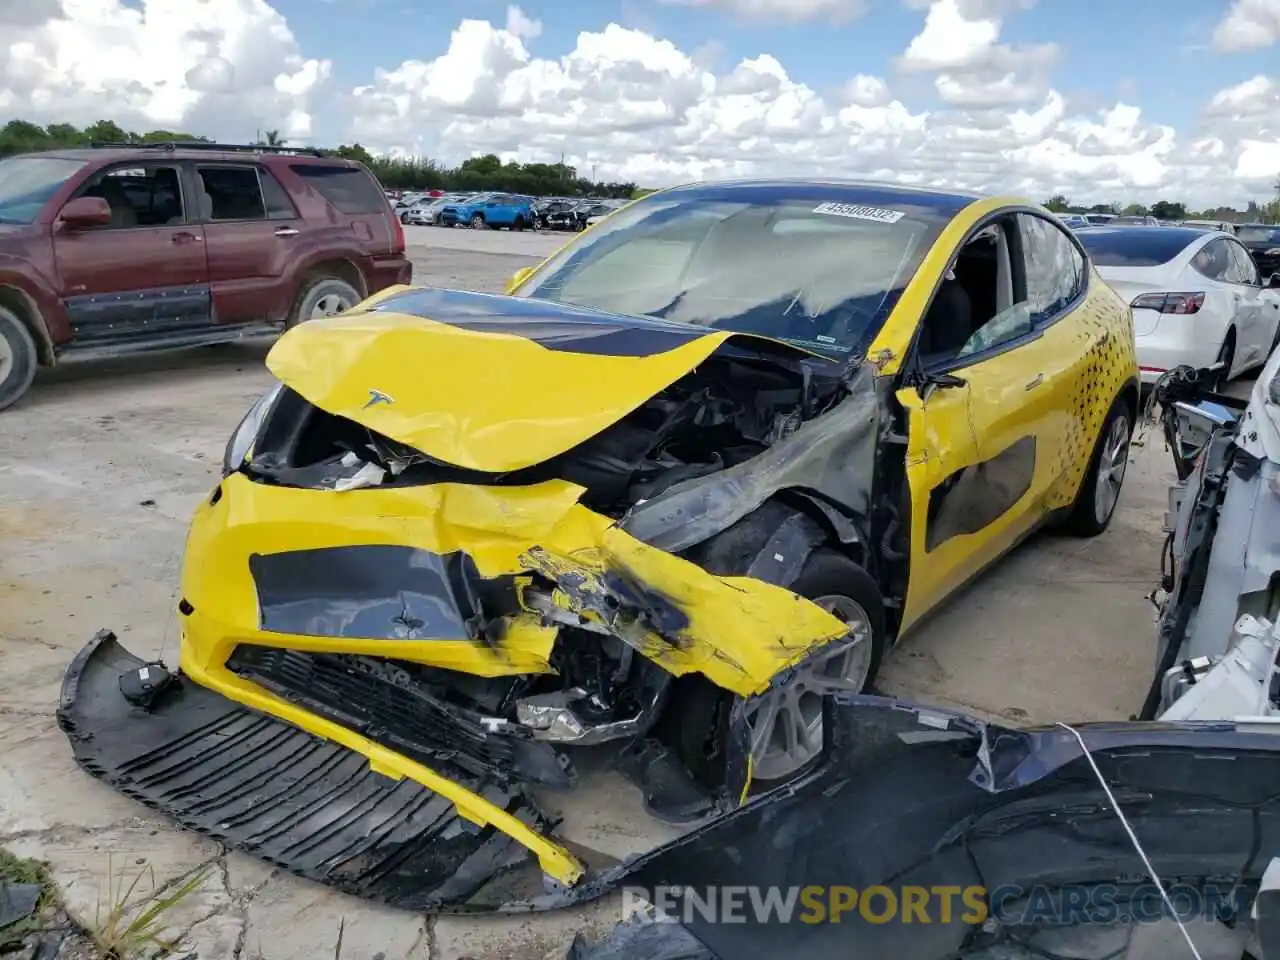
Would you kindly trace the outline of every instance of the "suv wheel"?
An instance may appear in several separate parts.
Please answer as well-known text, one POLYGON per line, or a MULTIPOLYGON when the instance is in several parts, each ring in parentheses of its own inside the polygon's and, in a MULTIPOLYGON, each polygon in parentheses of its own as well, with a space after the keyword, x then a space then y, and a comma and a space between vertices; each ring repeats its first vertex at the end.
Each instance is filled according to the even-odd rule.
POLYGON ((0 411, 11 406, 24 396, 34 379, 38 363, 38 354, 34 339, 18 317, 10 310, 0 307, 0 411))
POLYGON ((346 282, 340 279, 328 277, 321 277, 304 286, 297 300, 294 313, 290 321, 290 326, 309 320, 337 315, 351 309, 361 300, 359 292, 346 282))
POLYGON ((470 218, 469 225, 472 229, 484 229, 486 225, 484 215, 477 213, 470 218))

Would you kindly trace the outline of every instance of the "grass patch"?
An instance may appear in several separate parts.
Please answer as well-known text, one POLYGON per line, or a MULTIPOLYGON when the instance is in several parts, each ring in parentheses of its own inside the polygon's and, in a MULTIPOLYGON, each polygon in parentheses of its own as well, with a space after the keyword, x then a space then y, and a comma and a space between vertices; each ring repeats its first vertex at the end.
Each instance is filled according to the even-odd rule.
POLYGON ((8 951, 21 945, 25 937, 44 929, 48 916, 57 909, 59 901, 57 889, 46 864, 40 861, 18 857, 4 849, 0 849, 0 882, 11 884, 36 884, 42 889, 35 912, 0 930, 0 952, 8 951))
POLYGON ((144 877, 149 879, 151 887, 155 889, 154 872, 149 865, 138 872, 126 887, 124 873, 116 875, 108 863, 109 886, 106 902, 99 901, 93 925, 86 932, 106 960, 137 960, 144 957, 163 957, 178 951, 178 943, 170 938, 167 915, 200 887, 208 872, 203 871, 135 905, 135 891, 144 877))

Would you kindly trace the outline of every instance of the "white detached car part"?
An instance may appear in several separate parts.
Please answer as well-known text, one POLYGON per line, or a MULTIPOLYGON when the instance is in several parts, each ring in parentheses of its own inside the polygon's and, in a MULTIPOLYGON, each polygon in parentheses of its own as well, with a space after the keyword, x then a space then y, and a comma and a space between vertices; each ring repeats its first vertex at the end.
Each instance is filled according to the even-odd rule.
POLYGON ((1163 403, 1166 435, 1174 441, 1180 481, 1171 488, 1159 618, 1159 647, 1156 672, 1140 719, 1248 722, 1263 731, 1280 733, 1280 515, 1280 353, 1274 352, 1257 380, 1248 403, 1191 389, 1169 397, 1164 383, 1156 385, 1157 399, 1163 403))
POLYGON ((1131 304, 1138 359, 1144 383, 1153 384, 1162 374, 1181 365, 1202 369, 1220 365, 1222 380, 1231 379, 1265 362, 1280 336, 1280 290, 1265 287, 1249 251, 1235 237, 1223 232, 1179 227, 1141 227, 1109 226, 1084 229, 1076 232, 1102 278, 1131 304))

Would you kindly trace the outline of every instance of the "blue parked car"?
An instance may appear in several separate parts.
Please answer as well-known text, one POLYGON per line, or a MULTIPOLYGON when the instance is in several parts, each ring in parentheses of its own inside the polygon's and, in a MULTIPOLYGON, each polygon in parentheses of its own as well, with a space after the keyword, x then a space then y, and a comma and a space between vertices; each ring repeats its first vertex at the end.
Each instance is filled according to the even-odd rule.
POLYGON ((537 222, 533 209, 533 198, 494 193, 476 196, 462 202, 445 205, 439 214, 438 222, 444 226, 467 225, 474 229, 480 229, 505 227, 512 230, 522 230, 528 227, 535 227, 537 222))

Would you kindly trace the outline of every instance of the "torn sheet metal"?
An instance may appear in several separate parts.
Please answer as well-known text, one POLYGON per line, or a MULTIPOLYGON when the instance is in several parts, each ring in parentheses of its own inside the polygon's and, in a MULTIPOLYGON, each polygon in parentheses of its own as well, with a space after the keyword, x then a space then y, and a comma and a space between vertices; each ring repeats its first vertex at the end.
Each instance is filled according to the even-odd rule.
POLYGON ((841 403, 747 462, 707 476, 676 484, 662 494, 635 506, 622 521, 623 528, 641 541, 675 553, 706 540, 744 518, 781 490, 813 491, 857 517, 869 515, 870 495, 880 437, 882 403, 877 393, 873 368, 865 364, 854 369, 848 386, 849 394, 841 403))
MULTIPOLYGON (((1039 956, 1116 957, 1115 946, 1095 954, 1096 930, 1079 908, 1062 912, 1079 926, 1058 923, 1052 952, 1021 951, 1044 927, 1005 925, 1021 907, 1010 891, 1037 889, 1041 911, 1057 897, 1093 889, 1123 910, 1126 896, 1150 896, 1145 867, 1072 732, 1059 727, 1012 731, 959 714, 870 696, 828 702, 828 761, 822 769, 638 860, 620 881, 633 904, 642 897, 661 907, 622 925, 601 943, 578 938, 569 960, 729 960, 741 957, 846 960, 851 957, 909 957, 913 960, 1039 956), (821 921, 798 899, 784 916, 787 891, 810 890, 810 903, 829 904, 832 891, 866 891, 872 887, 956 892, 949 912, 932 900, 926 922, 867 917, 854 908, 834 922, 821 921), (733 922, 715 922, 717 891, 741 891, 733 922), (750 894, 761 900, 775 890, 777 909, 754 911, 750 894)), ((1274 785, 1280 774, 1280 740, 1224 724, 1099 723, 1076 728, 1159 874, 1191 885, 1218 879, 1249 899, 1280 840, 1280 819, 1274 816, 1274 785)))
POLYGON ((644 544, 576 502, 581 489, 557 480, 533 487, 495 488, 461 485, 378 489, 343 495, 341 515, 333 514, 331 493, 265 486, 235 474, 223 481, 217 502, 200 506, 188 537, 188 553, 201 559, 184 567, 183 668, 216 678, 235 644, 250 643, 308 651, 388 656, 387 634, 397 638, 394 658, 485 676, 546 672, 556 629, 532 603, 513 610, 498 602, 503 578, 527 593, 532 572, 542 574, 558 604, 600 624, 607 617, 611 630, 675 675, 698 670, 722 687, 750 697, 811 648, 845 634, 839 619, 781 587, 746 578, 716 578, 690 562, 644 544), (289 576, 280 567, 291 559, 313 565, 363 549, 377 552, 407 545, 438 558, 465 553, 469 575, 435 575, 419 562, 418 600, 410 600, 395 573, 405 565, 369 562, 307 599, 287 600, 289 576), (382 608, 387 629, 374 631, 362 620, 361 637, 307 634, 297 629, 309 623, 328 631, 334 618, 366 618, 382 608), (488 635, 472 636, 458 602, 465 588, 474 592, 466 612, 488 609, 501 619, 488 635), (269 596, 256 581, 270 559, 275 565, 269 596), (414 623, 441 620, 429 638, 414 623))
POLYGON ((293 327, 276 342, 267 358, 268 368, 284 383, 315 405, 454 466, 497 473, 537 465, 586 441, 688 373, 731 340, 794 358, 808 357, 834 366, 836 361, 769 338, 694 325, 612 315, 569 305, 448 290, 412 289, 381 297, 343 315, 293 327), (426 370, 405 358, 443 358, 426 370), (374 394, 388 400, 370 405, 374 394))

